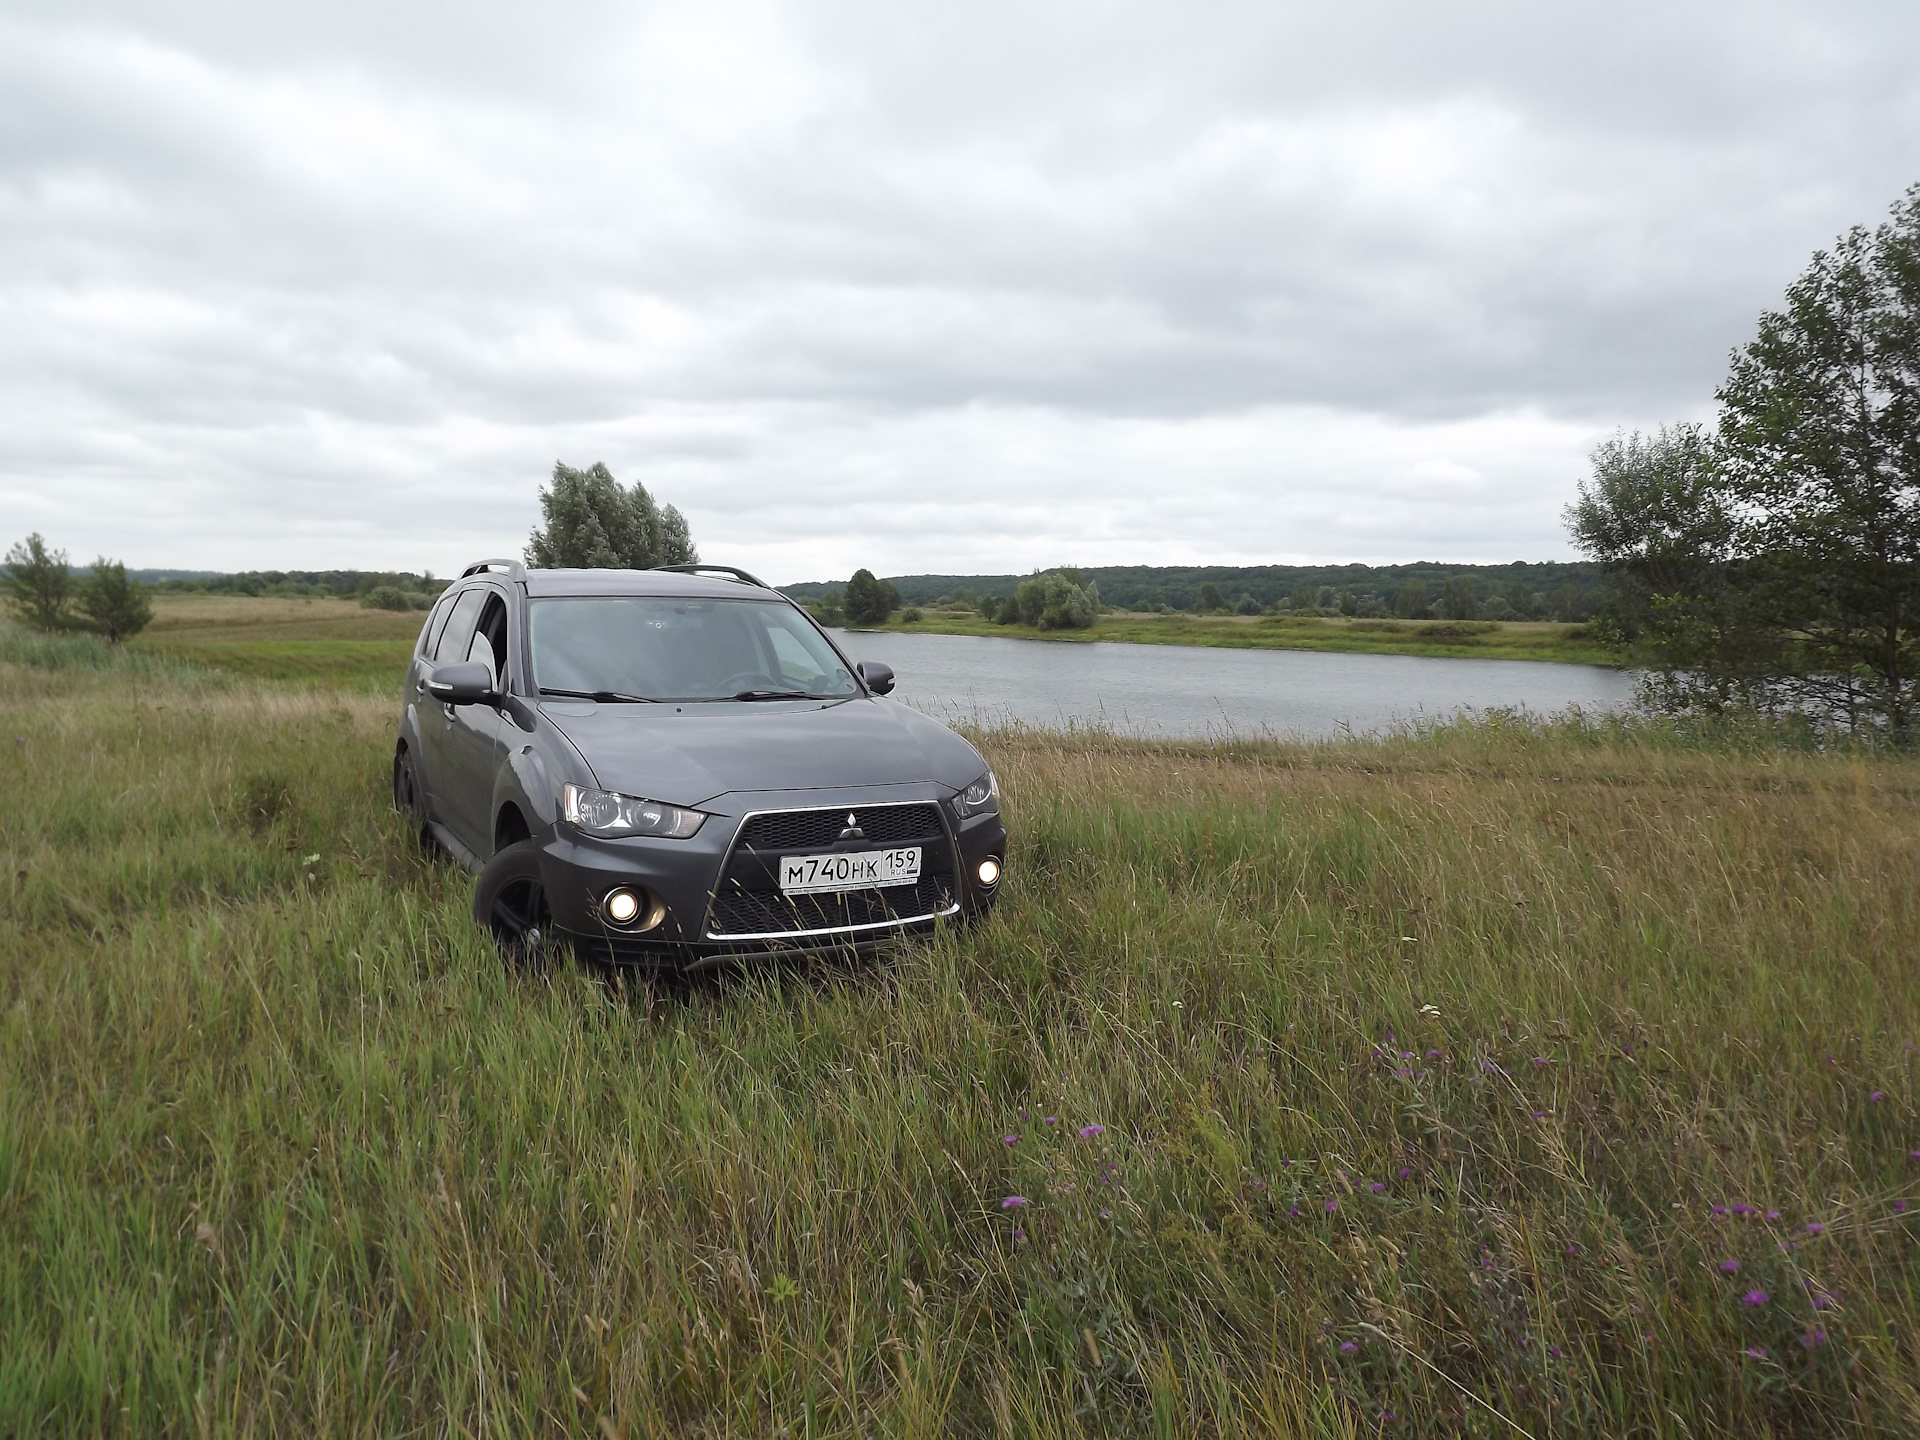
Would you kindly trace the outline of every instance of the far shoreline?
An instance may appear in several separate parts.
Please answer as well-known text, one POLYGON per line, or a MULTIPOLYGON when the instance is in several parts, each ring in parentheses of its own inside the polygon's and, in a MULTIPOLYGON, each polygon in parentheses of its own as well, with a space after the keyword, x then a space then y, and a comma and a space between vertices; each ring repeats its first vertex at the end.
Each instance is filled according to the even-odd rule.
POLYGON ((1616 670, 1628 668, 1619 657, 1593 639, 1588 626, 1553 622, 1427 621, 1319 617, 1114 613, 1104 613, 1086 630, 1043 630, 1029 625, 992 623, 970 612, 921 609, 919 620, 903 620, 899 611, 882 626, 836 626, 854 633, 943 634, 1067 643, 1093 642, 1416 656, 1424 658, 1506 660, 1585 665, 1616 670))

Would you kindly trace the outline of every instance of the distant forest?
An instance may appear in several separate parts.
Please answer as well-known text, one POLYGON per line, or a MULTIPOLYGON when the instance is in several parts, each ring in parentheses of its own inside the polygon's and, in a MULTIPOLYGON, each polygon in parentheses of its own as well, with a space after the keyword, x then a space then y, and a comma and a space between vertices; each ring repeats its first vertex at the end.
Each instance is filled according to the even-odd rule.
POLYGON ((358 598, 383 588, 414 594, 437 594, 450 582, 430 574, 418 575, 408 572, 370 572, 357 570, 213 572, 153 569, 128 572, 131 577, 152 585, 161 593, 192 593, 303 598, 358 598))
MULTIPOLYGON (((1349 565, 1226 567, 1080 567, 1072 573, 1096 584, 1102 605, 1115 609, 1188 611, 1200 605, 1203 587, 1214 586, 1226 606, 1266 609, 1291 602, 1299 591, 1312 592, 1318 602, 1322 588, 1355 594, 1365 611, 1390 610, 1411 581, 1423 585, 1434 602, 1465 581, 1481 600, 1514 593, 1517 585, 1541 598, 1559 597, 1550 607, 1571 619, 1589 619, 1602 605, 1604 580, 1598 565, 1578 562, 1512 563, 1501 565, 1469 565, 1417 562, 1385 566, 1349 565)), ((974 605, 983 597, 1007 597, 1025 576, 1009 575, 914 575, 887 577, 899 591, 903 605, 926 606, 945 600, 974 605)), ((808 601, 831 600, 845 582, 806 582, 779 587, 789 596, 808 601)))
MULTIPOLYGON (((1083 567, 1071 573, 1097 585, 1101 604, 1111 609, 1191 611, 1215 600, 1224 608, 1262 609, 1306 603, 1303 591, 1332 608, 1324 590, 1358 597, 1360 613, 1390 612, 1412 581, 1423 587, 1436 606, 1450 590, 1470 585, 1478 601, 1529 592, 1557 618, 1586 619, 1600 611, 1605 595, 1600 567, 1579 561, 1474 565, 1416 562, 1397 566, 1083 567)), ((429 574, 347 570, 216 573, 150 570, 129 573, 165 592, 265 596, 362 598, 400 592, 419 604, 449 583, 429 574)), ((922 575, 887 577, 906 606, 926 606, 945 601, 972 606, 989 597, 1001 599, 1011 595, 1025 575, 922 575)), ((837 602, 845 582, 817 581, 781 586, 783 593, 807 602, 837 602)))

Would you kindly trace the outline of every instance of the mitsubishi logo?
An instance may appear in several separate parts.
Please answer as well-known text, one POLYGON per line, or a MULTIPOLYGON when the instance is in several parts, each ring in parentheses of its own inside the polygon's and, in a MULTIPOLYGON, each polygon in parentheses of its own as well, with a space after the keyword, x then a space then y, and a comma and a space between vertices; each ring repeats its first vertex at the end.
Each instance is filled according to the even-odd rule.
POLYGON ((837 837, 839 841, 864 840, 866 837, 859 825, 856 816, 852 811, 847 814, 847 824, 837 837))

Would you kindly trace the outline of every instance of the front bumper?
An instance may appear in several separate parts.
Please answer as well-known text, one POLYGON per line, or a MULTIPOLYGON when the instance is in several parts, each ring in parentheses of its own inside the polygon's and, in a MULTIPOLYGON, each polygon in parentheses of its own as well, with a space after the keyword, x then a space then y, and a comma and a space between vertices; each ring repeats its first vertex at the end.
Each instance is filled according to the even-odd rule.
POLYGON ((998 812, 957 820, 943 791, 934 786, 890 786, 883 789, 728 796, 706 808, 712 817, 691 840, 593 838, 560 823, 539 838, 542 878, 556 934, 584 958, 612 965, 681 968, 737 958, 869 950, 901 936, 984 917, 1000 887, 980 884, 978 867, 990 857, 1004 862, 1007 834, 998 812), (922 880, 917 886, 789 901, 777 889, 776 854, 890 849, 887 839, 747 843, 766 832, 768 817, 863 816, 924 808, 938 813, 938 837, 925 830, 922 880), (621 886, 643 886, 665 903, 666 920, 644 933, 612 924, 601 910, 602 896, 621 886))

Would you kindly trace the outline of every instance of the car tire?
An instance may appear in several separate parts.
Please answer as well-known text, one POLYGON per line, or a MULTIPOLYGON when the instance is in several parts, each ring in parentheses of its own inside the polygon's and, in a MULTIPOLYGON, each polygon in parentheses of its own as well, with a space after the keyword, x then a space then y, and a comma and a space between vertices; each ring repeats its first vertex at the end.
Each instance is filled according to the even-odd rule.
POLYGON ((476 884, 472 913, 477 924, 487 931, 501 959, 511 971, 542 971, 552 962, 554 950, 551 913, 540 868, 538 846, 530 839, 502 847, 484 867, 476 884))
POLYGON ((426 796, 417 765, 410 750, 402 746, 396 753, 393 768, 393 806, 403 817, 423 854, 432 856, 437 849, 428 824, 426 796))

